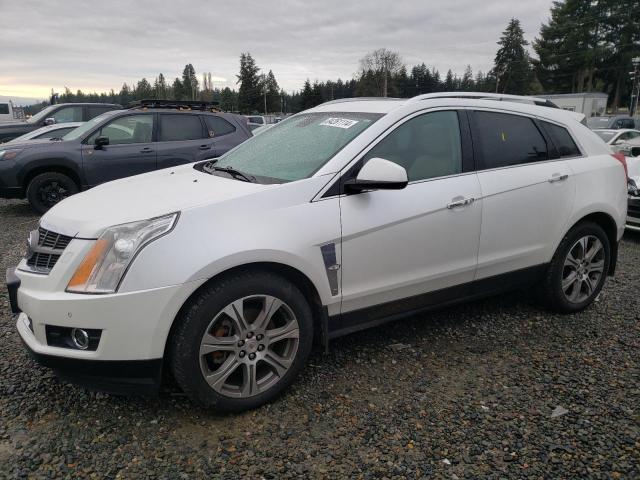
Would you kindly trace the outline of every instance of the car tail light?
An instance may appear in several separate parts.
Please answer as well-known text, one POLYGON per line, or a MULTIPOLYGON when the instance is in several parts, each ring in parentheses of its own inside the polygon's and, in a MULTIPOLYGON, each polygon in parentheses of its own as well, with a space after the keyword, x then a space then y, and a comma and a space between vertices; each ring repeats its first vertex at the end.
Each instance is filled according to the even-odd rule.
POLYGON ((626 160, 626 157, 621 153, 613 153, 612 156, 622 164, 625 172, 625 183, 628 176, 628 168, 626 160))

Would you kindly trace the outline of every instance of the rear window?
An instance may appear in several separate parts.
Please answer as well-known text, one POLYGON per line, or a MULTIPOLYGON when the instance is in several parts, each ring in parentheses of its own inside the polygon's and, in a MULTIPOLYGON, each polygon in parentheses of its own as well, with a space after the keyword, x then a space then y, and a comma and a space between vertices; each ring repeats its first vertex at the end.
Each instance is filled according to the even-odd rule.
POLYGON ((159 141, 170 141, 193 140, 205 138, 202 125, 199 116, 195 115, 181 114, 172 114, 166 115, 160 114, 160 136, 159 141))
POLYGON ((473 114, 482 156, 482 169, 490 169, 529 163, 548 159, 547 146, 543 136, 530 118, 516 115, 490 112, 477 111, 473 114))
POLYGON ((541 122, 554 144, 560 157, 573 157, 580 156, 581 153, 567 129, 563 127, 547 122, 541 122))

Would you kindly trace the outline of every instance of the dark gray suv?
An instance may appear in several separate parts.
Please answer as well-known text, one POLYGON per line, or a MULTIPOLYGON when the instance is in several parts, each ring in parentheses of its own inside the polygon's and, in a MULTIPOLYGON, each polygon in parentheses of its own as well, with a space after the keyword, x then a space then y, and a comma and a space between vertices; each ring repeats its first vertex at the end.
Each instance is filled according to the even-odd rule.
POLYGON ((89 121, 66 135, 59 141, 46 140, 20 144, 0 145, 0 198, 27 198, 36 212, 43 213, 64 198, 77 192, 108 181, 182 164, 218 157, 252 136, 243 116, 216 112, 204 104, 200 106, 182 102, 153 102, 129 109, 107 112, 89 121))

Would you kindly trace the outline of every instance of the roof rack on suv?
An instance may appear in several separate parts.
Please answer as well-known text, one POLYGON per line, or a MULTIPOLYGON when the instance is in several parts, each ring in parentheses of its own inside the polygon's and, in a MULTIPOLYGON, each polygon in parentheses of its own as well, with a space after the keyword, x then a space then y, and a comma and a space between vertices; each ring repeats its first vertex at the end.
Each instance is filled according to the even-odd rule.
POLYGON ((485 100, 503 101, 532 104, 541 106, 545 106, 553 108, 559 108, 553 103, 546 99, 538 97, 504 94, 481 92, 438 92, 419 95, 411 98, 408 102, 412 102, 431 99, 454 98, 461 98, 485 100))
POLYGON ((218 107, 219 103, 217 102, 194 101, 186 100, 171 100, 149 99, 138 100, 129 104, 129 108, 159 108, 185 110, 220 111, 218 107))
POLYGON ((369 101, 401 101, 405 99, 390 97, 351 97, 349 98, 342 98, 329 101, 323 103, 320 105, 326 105, 342 103, 350 102, 369 101))

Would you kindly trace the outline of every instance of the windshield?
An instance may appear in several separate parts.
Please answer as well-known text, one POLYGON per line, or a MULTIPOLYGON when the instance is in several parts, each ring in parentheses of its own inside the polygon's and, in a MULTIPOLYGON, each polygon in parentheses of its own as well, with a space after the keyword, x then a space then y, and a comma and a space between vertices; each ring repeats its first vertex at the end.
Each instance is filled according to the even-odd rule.
POLYGON ((113 110, 104 113, 86 122, 77 128, 69 132, 61 138, 63 141, 72 140, 78 139, 86 133, 92 130, 96 126, 100 123, 106 118, 118 112, 118 110, 113 110))
POLYGON ((216 167, 229 167, 257 177, 268 177, 285 182, 298 180, 309 177, 325 164, 339 151, 382 116, 382 114, 368 113, 326 112, 328 113, 306 113, 294 116, 277 124, 258 136, 243 143, 216 162, 216 167))
POLYGON ((602 131, 597 131, 596 129, 595 133, 606 142, 610 141, 617 133, 616 132, 602 131))
POLYGON ((37 123, 44 119, 48 117, 50 113, 54 110, 55 107, 56 106, 52 105, 45 108, 39 112, 28 119, 27 120, 28 123, 37 123))

